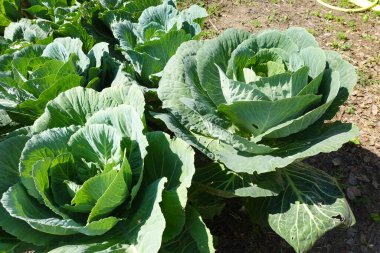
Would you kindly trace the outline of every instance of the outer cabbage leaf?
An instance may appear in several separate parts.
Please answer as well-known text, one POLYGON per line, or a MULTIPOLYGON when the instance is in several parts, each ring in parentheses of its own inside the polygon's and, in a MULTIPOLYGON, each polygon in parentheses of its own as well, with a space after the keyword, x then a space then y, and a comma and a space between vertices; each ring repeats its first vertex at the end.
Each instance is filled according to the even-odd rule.
POLYGON ((106 25, 109 28, 114 21, 129 20, 133 22, 137 21, 141 15, 146 9, 163 4, 173 5, 171 6, 176 7, 176 0, 132 0, 128 1, 112 0, 99 0, 100 5, 106 10, 101 12, 100 17, 106 25))
POLYGON ((171 242, 166 245, 164 244, 161 252, 183 252, 181 253, 187 252, 189 253, 194 252, 207 253, 211 253, 215 252, 212 235, 206 226, 197 210, 193 206, 188 206, 186 210, 186 223, 185 228, 179 237, 180 240, 178 240, 171 242), (183 246, 186 245, 186 247, 183 246))
POLYGON ((162 193, 166 179, 162 179, 154 182, 145 188, 141 193, 142 197, 134 204, 135 206, 129 220, 125 222, 114 231, 108 235, 102 237, 89 239, 85 244, 79 241, 77 245, 68 245, 60 247, 48 252, 56 253, 69 251, 72 252, 128 252, 156 252, 160 249, 162 236, 165 226, 165 220, 159 205, 162 199, 162 193))
POLYGON ((281 236, 298 252, 305 252, 310 249, 317 240, 324 234, 335 227, 342 226, 351 226, 355 224, 355 218, 342 192, 339 188, 337 182, 327 174, 317 169, 302 163, 295 163, 283 169, 279 170, 279 172, 286 182, 287 187, 280 195, 268 198, 260 198, 248 200, 247 206, 253 220, 257 222, 262 221, 268 221, 269 225, 275 232, 281 236))
POLYGON ((80 70, 80 71, 84 72, 89 66, 90 62, 89 58, 85 55, 82 49, 83 43, 78 39, 74 39, 68 37, 64 38, 58 38, 54 40, 54 42, 49 44, 44 50, 43 55, 41 56, 59 60, 63 62, 67 62, 73 53, 78 57, 77 66, 80 70))
POLYGON ((242 197, 254 197, 252 198, 277 196, 285 189, 285 183, 282 177, 277 173, 273 172, 257 175, 239 174, 227 169, 222 165, 217 163, 213 163, 203 168, 198 168, 194 176, 193 182, 197 186, 214 195, 225 198, 242 197))
POLYGON ((149 182, 155 180, 158 176, 168 178, 168 182, 163 193, 163 199, 161 206, 167 223, 164 235, 164 241, 170 240, 177 236, 182 230, 185 223, 185 210, 187 202, 187 188, 190 187, 192 178, 195 171, 194 162, 194 152, 189 145, 180 139, 175 139, 171 140, 168 135, 158 132, 147 133, 149 145, 147 149, 148 154, 145 160, 146 168, 144 178, 145 182, 149 182), (161 152, 161 155, 149 155, 161 152))
POLYGON ((128 87, 115 86, 103 90, 101 93, 94 90, 77 87, 57 96, 57 98, 49 102, 45 109, 45 113, 39 117, 35 122, 33 126, 36 132, 40 132, 48 128, 61 127, 68 125, 84 125, 88 119, 98 111, 118 106, 124 104, 132 105, 135 109, 142 119, 144 110, 144 98, 139 88, 135 85, 128 87))
POLYGON ((27 19, 21 19, 20 21, 11 23, 5 28, 4 33, 4 38, 9 40, 13 42, 20 40, 26 41, 34 43, 38 43, 50 36, 51 30, 50 24, 46 21, 37 19, 38 20, 34 21, 27 19))

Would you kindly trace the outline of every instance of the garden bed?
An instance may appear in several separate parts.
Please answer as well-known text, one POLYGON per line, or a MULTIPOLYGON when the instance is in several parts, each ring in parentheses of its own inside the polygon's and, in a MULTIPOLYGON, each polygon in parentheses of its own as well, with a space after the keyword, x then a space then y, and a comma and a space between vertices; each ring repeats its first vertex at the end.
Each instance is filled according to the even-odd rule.
MULTIPOLYGON (((380 252, 380 15, 372 12, 350 14, 331 11, 314 1, 286 0, 255 1, 251 0, 51 0, 0 0, 0 176, 0 252, 158 252, 162 253, 267 252, 380 252)), ((349 0, 323 0, 347 8, 352 7, 349 0)))

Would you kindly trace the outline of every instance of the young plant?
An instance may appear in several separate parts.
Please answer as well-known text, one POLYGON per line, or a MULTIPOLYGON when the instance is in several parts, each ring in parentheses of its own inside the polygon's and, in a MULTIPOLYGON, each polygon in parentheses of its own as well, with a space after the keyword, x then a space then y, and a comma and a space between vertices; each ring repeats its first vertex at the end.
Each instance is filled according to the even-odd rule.
POLYGON ((213 164, 199 170, 194 181, 212 193, 226 197, 247 197, 247 207, 255 220, 263 219, 299 252, 307 251, 325 232, 339 225, 352 225, 355 221, 350 209, 336 181, 321 171, 300 162, 304 158, 318 154, 337 150, 344 144, 358 135, 358 129, 353 125, 339 122, 329 123, 323 122, 332 118, 351 92, 356 82, 356 70, 337 53, 320 49, 314 37, 302 28, 291 28, 283 32, 274 30, 265 31, 257 35, 234 29, 228 30, 217 38, 203 42, 191 41, 183 44, 165 67, 158 89, 158 95, 168 113, 157 114, 156 117, 164 121, 171 131, 220 164, 213 164))

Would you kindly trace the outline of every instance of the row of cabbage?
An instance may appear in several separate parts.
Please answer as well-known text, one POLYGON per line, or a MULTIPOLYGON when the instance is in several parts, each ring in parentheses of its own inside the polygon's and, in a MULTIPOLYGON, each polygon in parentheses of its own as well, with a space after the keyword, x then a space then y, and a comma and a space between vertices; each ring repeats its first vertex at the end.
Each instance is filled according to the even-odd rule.
POLYGON ((306 252, 326 232, 338 226, 355 224, 355 219, 337 182, 327 174, 302 162, 306 158, 317 154, 335 151, 358 135, 358 129, 350 124, 330 121, 351 92, 357 80, 354 68, 337 53, 320 49, 314 37, 302 28, 290 28, 285 31, 270 30, 255 34, 233 29, 227 30, 215 39, 198 41, 207 12, 197 5, 179 11, 174 0, 98 0, 94 1, 56 0, 0 0, 0 28, 3 33, 0 42, 0 251, 11 252, 177 252, 215 252, 213 238, 204 221, 211 220, 223 210, 226 198, 240 198, 253 222, 270 227, 298 252, 306 252))

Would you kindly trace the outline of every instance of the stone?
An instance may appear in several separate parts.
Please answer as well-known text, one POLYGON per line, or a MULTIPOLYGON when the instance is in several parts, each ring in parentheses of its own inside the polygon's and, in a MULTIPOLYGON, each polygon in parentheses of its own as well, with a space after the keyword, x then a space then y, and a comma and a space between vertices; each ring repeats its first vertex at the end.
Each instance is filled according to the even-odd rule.
POLYGON ((332 159, 332 162, 334 166, 340 166, 342 163, 341 159, 337 157, 337 158, 332 159))
POLYGON ((360 197, 361 196, 361 192, 359 188, 355 186, 352 186, 348 187, 346 191, 347 195, 350 200, 354 200, 356 197, 360 197))
POLYGON ((353 174, 355 173, 350 172, 348 180, 349 184, 354 186, 357 185, 357 177, 353 174))

